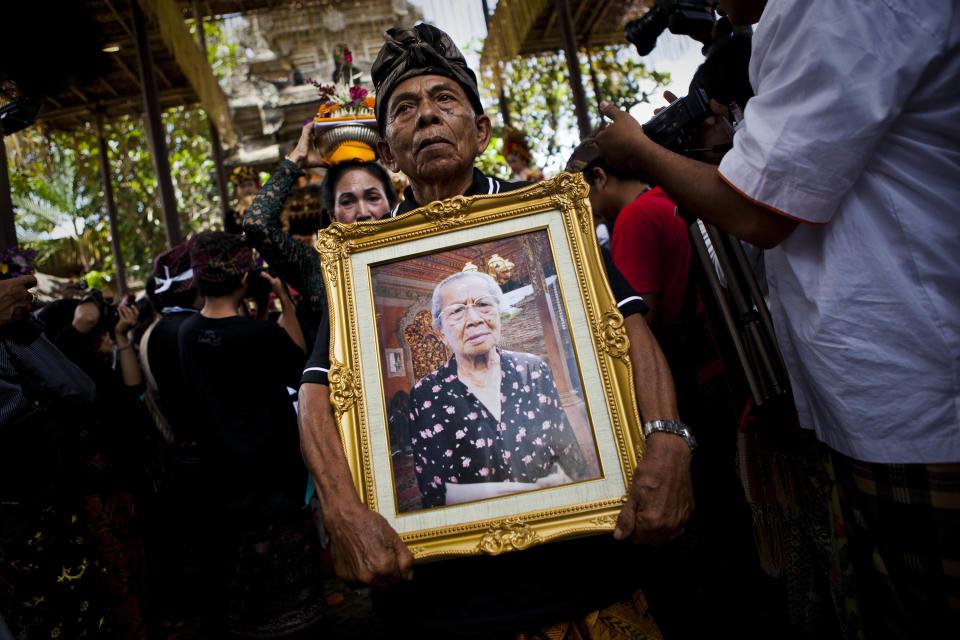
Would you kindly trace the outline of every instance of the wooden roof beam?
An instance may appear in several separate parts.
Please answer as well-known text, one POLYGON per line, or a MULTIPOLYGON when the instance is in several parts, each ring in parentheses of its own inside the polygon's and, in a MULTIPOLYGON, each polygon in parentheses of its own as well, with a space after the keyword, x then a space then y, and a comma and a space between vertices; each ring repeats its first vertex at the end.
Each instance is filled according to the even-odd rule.
POLYGON ((110 93, 114 96, 118 96, 119 94, 114 87, 103 78, 100 78, 100 84, 110 93))
MULTIPOLYGON (((57 103, 57 109, 45 111, 42 115, 42 120, 55 125, 60 122, 85 114, 94 114, 98 108, 104 111, 107 115, 119 111, 126 111, 130 108, 142 104, 141 96, 131 95, 100 101, 96 107, 90 103, 65 107, 57 103)), ((168 89, 159 93, 159 103, 164 104, 182 104, 196 99, 196 93, 189 87, 174 89, 168 89)))
POLYGON ((555 25, 557 17, 557 11, 555 6, 551 11, 545 27, 541 35, 541 39, 546 39, 548 35, 555 25))
MULTIPOLYGON (((136 41, 134 34, 131 28, 127 25, 125 21, 114 6, 112 0, 104 0, 106 5, 113 15, 117 22, 131 40, 136 41)), ((168 89, 174 85, 154 61, 153 65, 156 74, 166 86, 168 89)), ((129 68, 125 65, 122 67, 130 73, 129 68)))
POLYGON ((593 3, 593 8, 589 16, 585 22, 586 27, 584 34, 587 42, 589 42, 592 36, 595 26, 609 5, 609 0, 601 1, 599 0, 593 3))
POLYGON ((140 79, 138 74, 134 73, 130 67, 121 57, 117 56, 116 61, 118 65, 127 75, 134 82, 138 89, 140 89, 140 79))
POLYGON ((84 101, 84 102, 89 103, 90 101, 88 97, 84 93, 74 86, 70 86, 70 90, 84 101))

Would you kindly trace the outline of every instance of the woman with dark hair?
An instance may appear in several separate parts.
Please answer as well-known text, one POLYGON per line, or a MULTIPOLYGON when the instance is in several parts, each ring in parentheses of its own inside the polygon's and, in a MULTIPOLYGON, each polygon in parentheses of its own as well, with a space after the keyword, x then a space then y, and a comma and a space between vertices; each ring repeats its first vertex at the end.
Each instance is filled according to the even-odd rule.
POLYGON ((384 167, 374 161, 349 160, 329 167, 321 186, 321 192, 323 207, 332 217, 334 221, 346 224, 354 222, 381 219, 396 203, 398 198, 389 175, 384 167))

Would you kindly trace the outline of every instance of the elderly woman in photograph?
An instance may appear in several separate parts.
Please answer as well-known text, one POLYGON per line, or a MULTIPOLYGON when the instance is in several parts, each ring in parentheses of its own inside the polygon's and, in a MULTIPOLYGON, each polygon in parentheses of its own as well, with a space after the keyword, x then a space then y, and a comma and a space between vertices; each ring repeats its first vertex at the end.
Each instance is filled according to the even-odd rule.
POLYGON ((495 279, 481 272, 461 272, 444 279, 434 290, 432 302, 434 325, 454 354, 447 363, 415 384, 410 397, 411 442, 414 453, 414 466, 425 508, 453 504, 568 483, 586 476, 585 460, 560 402, 549 366, 539 356, 500 350, 502 292, 495 279))

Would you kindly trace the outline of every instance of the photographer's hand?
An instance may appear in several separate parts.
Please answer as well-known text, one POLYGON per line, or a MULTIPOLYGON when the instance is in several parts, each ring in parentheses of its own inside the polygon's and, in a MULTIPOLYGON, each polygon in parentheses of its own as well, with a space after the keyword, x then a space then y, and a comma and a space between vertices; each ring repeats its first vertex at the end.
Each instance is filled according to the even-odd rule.
POLYGON ((296 316, 296 309, 285 284, 278 278, 276 278, 265 272, 261 272, 261 276, 265 278, 270 284, 272 289, 279 299, 281 306, 281 315, 278 320, 278 325, 284 329, 290 337, 302 350, 306 351, 306 345, 303 333, 296 316))
POLYGON ((128 303, 124 303, 117 307, 119 319, 114 329, 114 339, 117 346, 120 369, 124 384, 129 387, 138 386, 142 380, 141 370, 135 353, 129 337, 129 331, 136 325, 139 313, 136 307, 128 303))
POLYGON ((751 201, 729 186, 718 173, 715 166, 673 152, 657 144, 645 135, 640 124, 632 117, 609 102, 601 102, 600 111, 613 122, 595 137, 601 154, 611 166, 627 167, 646 175, 669 194, 677 203, 699 218, 757 246, 765 249, 774 247, 792 233, 798 223, 785 215, 751 201))
POLYGON ((128 343, 127 334, 136 324, 138 317, 138 310, 132 305, 125 303, 117 306, 118 314, 118 321, 115 327, 115 339, 119 345, 122 338, 128 343))
MULTIPOLYGON (((668 104, 668 105, 673 103, 678 99, 675 94, 668 90, 664 92, 664 97, 668 104)), ((657 107, 654 111, 654 115, 657 115, 668 107, 657 107)))

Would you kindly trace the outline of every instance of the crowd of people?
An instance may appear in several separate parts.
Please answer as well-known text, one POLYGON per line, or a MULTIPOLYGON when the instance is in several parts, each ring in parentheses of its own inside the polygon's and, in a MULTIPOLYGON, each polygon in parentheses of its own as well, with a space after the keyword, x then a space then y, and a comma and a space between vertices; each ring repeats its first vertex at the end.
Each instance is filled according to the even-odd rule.
MULTIPOLYGON (((344 637, 324 620, 327 577, 370 587, 382 634, 423 637, 686 638, 726 632, 744 637, 937 637, 960 621, 960 367, 960 241, 951 215, 960 200, 960 55, 960 16, 948 3, 929 1, 925 11, 884 5, 865 11, 854 2, 727 0, 718 3, 734 26, 754 25, 747 91, 710 105, 697 150, 681 154, 653 142, 634 119, 607 102, 600 109, 612 123, 575 149, 566 170, 584 175, 594 215, 610 232, 603 265, 624 322, 647 449, 630 482, 614 533, 535 546, 522 552, 418 563, 386 519, 363 503, 354 486, 330 399, 330 325, 322 268, 315 249, 284 230, 281 212, 299 178, 323 165, 322 206, 332 220, 346 225, 400 215, 439 199, 510 192, 542 179, 522 135, 512 131, 504 151, 514 180, 484 175, 474 164, 493 136, 473 71, 448 35, 430 24, 390 28, 372 69, 379 161, 348 160, 331 165, 318 156, 313 122, 261 188, 255 171, 234 173, 242 203, 225 215, 225 230, 202 233, 156 256, 143 300, 112 301, 97 291, 71 290, 37 310, 32 275, 0 279, 0 619, 0 638, 99 638, 344 637), (688 228, 678 208, 765 251, 764 283, 793 394, 786 408, 766 414, 752 402, 725 350, 723 330, 706 301, 688 228), (407 187, 399 195, 387 170, 406 175, 407 187)), ((434 328, 453 355, 391 406, 391 416, 409 425, 397 446, 423 460, 414 469, 424 509, 593 477, 561 407, 548 363, 537 356, 500 349, 502 290, 493 276, 464 271, 437 284, 430 309, 434 328), (459 420, 472 441, 485 443, 470 464, 453 464, 454 431, 430 430, 440 420, 459 420), (511 437, 529 414, 544 427, 538 446, 511 437), (525 394, 500 393, 505 380, 525 394)))

